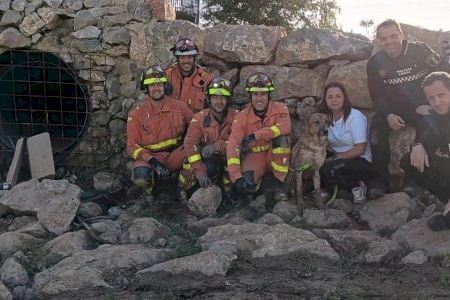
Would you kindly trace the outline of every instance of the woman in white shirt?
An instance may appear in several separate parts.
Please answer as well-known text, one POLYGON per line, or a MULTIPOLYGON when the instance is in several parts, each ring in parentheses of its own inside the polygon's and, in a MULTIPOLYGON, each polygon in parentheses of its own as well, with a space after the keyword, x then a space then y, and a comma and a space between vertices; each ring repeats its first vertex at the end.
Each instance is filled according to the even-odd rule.
POLYGON ((328 157, 320 171, 323 186, 331 190, 336 186, 353 192, 354 203, 360 203, 365 201, 367 189, 366 184, 375 177, 371 162, 372 158, 370 147, 368 140, 368 131, 367 118, 358 110, 351 108, 351 104, 347 93, 344 86, 340 83, 336 82, 331 82, 325 87, 322 105, 322 111, 329 116, 332 121, 332 125, 328 129, 328 157))

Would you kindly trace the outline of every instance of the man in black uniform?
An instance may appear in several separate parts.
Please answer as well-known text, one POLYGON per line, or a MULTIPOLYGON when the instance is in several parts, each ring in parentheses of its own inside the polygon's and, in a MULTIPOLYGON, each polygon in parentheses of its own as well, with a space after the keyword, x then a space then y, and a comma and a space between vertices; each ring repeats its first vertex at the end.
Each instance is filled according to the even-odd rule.
POLYGON ((429 220, 430 227, 434 230, 450 229, 450 216, 445 216, 450 209, 450 118, 450 74, 445 72, 434 72, 427 76, 423 82, 423 88, 426 98, 432 109, 431 113, 421 117, 417 127, 417 134, 415 142, 411 146, 411 153, 409 153, 402 158, 401 165, 407 176, 412 179, 424 188, 432 192, 438 196, 440 200, 447 204, 444 215, 435 216, 429 220))
POLYGON ((373 163, 381 177, 367 193, 370 200, 381 196, 386 192, 389 177, 388 166, 390 158, 390 152, 388 139, 390 131, 400 129, 408 125, 416 127, 417 113, 427 113, 429 109, 421 85, 423 78, 435 70, 443 70, 443 64, 439 55, 424 43, 415 43, 404 40, 403 33, 398 22, 390 19, 378 24, 376 37, 381 50, 370 58, 367 67, 368 84, 370 95, 376 111, 372 124, 370 138, 373 155, 373 163))

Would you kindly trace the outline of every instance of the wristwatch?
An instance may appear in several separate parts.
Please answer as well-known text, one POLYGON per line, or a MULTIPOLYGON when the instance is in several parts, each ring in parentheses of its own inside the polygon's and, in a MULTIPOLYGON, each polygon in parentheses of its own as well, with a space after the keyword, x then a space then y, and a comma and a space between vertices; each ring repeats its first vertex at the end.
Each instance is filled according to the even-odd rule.
POLYGON ((419 142, 415 142, 411 144, 410 147, 410 151, 412 151, 413 147, 418 146, 416 145, 421 145, 421 143, 419 142))

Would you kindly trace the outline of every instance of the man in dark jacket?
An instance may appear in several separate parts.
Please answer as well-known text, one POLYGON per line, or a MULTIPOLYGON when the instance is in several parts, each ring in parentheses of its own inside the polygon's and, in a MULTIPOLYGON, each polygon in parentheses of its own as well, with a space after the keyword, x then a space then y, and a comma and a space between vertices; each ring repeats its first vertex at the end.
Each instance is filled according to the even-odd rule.
POLYGON ((429 220, 430 227, 434 230, 450 229, 450 215, 446 215, 450 208, 450 74, 445 72, 434 72, 427 76, 424 80, 422 85, 426 98, 432 109, 431 113, 421 117, 417 127, 417 134, 416 141, 411 146, 411 152, 406 155, 401 161, 401 165, 408 178, 412 179, 424 188, 432 192, 438 196, 440 200, 447 204, 444 215, 439 215, 434 217, 429 220))
POLYGON ((391 131, 399 130, 407 125, 416 127, 417 113, 423 113, 427 111, 427 103, 421 87, 422 80, 430 73, 437 70, 445 70, 446 66, 441 60, 440 56, 424 43, 414 43, 405 40, 400 25, 394 20, 386 20, 377 26, 377 41, 381 50, 370 58, 367 67, 368 84, 370 95, 375 107, 376 113, 373 120, 370 137, 373 155, 373 164, 382 177, 375 187, 369 190, 368 197, 373 199, 383 195, 386 191, 386 185, 389 177, 388 166, 390 158, 390 152, 388 139, 391 131))

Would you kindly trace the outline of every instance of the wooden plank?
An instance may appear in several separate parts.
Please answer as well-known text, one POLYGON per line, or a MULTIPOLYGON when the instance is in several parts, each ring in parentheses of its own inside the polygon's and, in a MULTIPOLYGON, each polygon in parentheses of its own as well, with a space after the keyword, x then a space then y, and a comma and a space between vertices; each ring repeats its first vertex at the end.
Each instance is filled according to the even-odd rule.
POLYGON ((16 185, 22 162, 23 153, 24 145, 24 138, 21 138, 17 141, 14 154, 13 159, 7 174, 6 182, 12 185, 12 186, 16 185))
POLYGON ((55 169, 50 138, 49 134, 50 133, 46 132, 27 138, 27 148, 32 178, 53 178, 55 174, 55 169))

